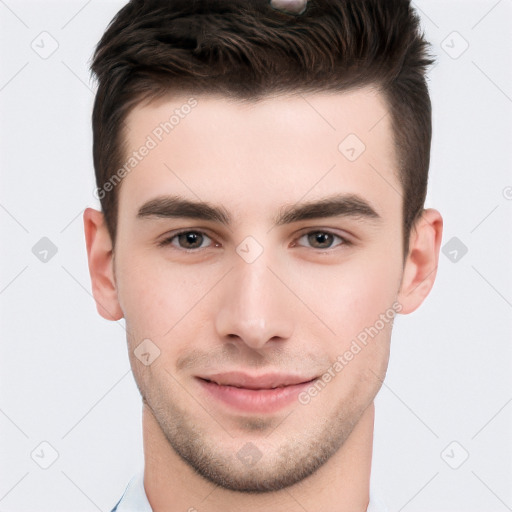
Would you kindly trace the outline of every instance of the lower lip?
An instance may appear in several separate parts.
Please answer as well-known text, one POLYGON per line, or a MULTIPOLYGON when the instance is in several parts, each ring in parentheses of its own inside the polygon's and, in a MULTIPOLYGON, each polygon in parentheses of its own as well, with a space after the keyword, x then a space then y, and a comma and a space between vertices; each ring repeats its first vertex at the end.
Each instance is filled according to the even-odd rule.
POLYGON ((273 389, 262 389, 258 390, 243 388, 239 388, 232 386, 219 385, 214 382, 198 379, 202 387, 209 395, 233 408, 237 409, 244 412, 269 413, 274 412, 289 405, 294 402, 297 402, 299 393, 311 385, 312 381, 273 389))

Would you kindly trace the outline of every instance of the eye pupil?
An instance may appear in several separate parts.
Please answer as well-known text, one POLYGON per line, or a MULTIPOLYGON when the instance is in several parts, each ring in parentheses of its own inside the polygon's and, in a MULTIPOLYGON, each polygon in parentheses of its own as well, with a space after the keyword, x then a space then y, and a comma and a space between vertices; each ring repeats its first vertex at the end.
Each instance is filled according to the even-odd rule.
POLYGON ((332 245, 333 241, 333 235, 328 233, 316 232, 318 233, 313 233, 308 236, 309 242, 313 247, 320 248, 328 248, 332 245))
POLYGON ((187 232, 179 235, 179 242, 182 247, 189 249, 197 248, 201 246, 203 241, 203 237, 200 233, 192 232, 187 232))

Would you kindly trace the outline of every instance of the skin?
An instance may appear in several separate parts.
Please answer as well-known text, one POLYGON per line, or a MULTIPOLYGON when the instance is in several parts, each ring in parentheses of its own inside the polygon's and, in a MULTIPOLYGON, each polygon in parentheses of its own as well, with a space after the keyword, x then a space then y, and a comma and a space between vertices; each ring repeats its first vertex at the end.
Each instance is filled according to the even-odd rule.
MULTIPOLYGON (((388 322, 305 406, 297 400, 274 412, 249 412, 231 408, 208 394, 197 377, 225 371, 240 371, 254 375, 278 372, 319 379, 365 328, 375 325, 380 315, 398 306, 402 315, 412 312, 424 301, 434 283, 442 234, 442 218, 437 210, 427 209, 412 230, 408 255, 404 263, 402 243, 402 199, 387 107, 378 91, 368 88, 350 92, 268 97, 258 103, 242 103, 215 96, 197 95, 197 106, 124 178, 119 190, 119 216, 115 252, 101 213, 89 208, 83 214, 93 292, 100 314, 111 321, 125 317, 129 352, 134 376, 142 395, 146 492, 154 512, 191 510, 208 511, 365 511, 368 504, 374 417, 374 399, 384 379, 388 362, 392 322, 388 322), (276 225, 275 220, 285 208, 346 195, 356 196, 373 208, 378 218, 361 215, 322 216, 276 225), (138 216, 139 208, 154 198, 166 196, 180 197, 222 208, 232 222, 152 215, 138 216), (352 163, 337 148, 351 132, 363 141, 367 149, 352 163), (161 353, 150 365, 144 365, 133 352, 143 339, 150 339, 161 353), (248 466, 237 456, 247 443, 261 458, 248 466), (249 264, 236 247, 254 256, 259 246, 263 253, 249 264), (197 233, 177 239, 176 232, 184 229, 197 233), (250 235, 258 244, 239 246, 250 235), (163 239, 171 239, 170 245, 158 246, 163 239)), ((135 107, 127 119, 126 142, 130 153, 140 147, 154 128, 190 98, 183 95, 135 107)))

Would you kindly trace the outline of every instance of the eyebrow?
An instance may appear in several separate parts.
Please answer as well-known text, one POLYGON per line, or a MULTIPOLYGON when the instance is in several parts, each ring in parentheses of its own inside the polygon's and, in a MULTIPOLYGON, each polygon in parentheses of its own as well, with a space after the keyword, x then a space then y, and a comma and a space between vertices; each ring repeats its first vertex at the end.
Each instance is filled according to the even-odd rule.
MULTIPOLYGON (((278 215, 274 220, 274 225, 279 226, 316 218, 349 217, 374 221, 378 221, 382 218, 373 207, 364 199, 354 194, 344 194, 327 197, 321 200, 287 206, 283 207, 278 215)), ((227 210, 221 206, 215 206, 203 201, 193 201, 177 196, 161 196, 150 200, 142 205, 138 211, 137 218, 157 217, 162 218, 186 218, 217 222, 226 225, 230 225, 232 220, 227 210)))

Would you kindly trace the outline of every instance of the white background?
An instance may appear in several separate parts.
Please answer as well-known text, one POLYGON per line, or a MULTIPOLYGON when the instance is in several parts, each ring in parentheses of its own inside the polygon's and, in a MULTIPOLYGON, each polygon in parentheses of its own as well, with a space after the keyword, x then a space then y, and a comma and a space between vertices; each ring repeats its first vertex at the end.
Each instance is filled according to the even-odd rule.
MULTIPOLYGON (((111 511, 131 476, 143 466, 139 396, 130 371, 122 323, 110 323, 98 317, 90 292, 82 223, 83 208, 97 205, 94 196, 90 119, 95 90, 88 69, 94 46, 124 1, 90 1, 28 2, 0 0, 0 150, 1 185, 0 196, 1 256, 0 279, 1 333, 0 372, 0 512, 111 511), (42 237, 48 237, 59 251, 44 264, 31 251, 42 237), (36 51, 50 50, 54 40, 59 44, 55 52, 44 60, 36 51), (59 457, 47 470, 37 465, 50 463, 53 449, 59 457)), ((511 168, 512 120, 512 0, 424 0, 415 2, 438 62, 429 75, 434 112, 434 134, 428 206, 439 208, 445 219, 444 245, 455 236, 469 251, 455 262, 442 254, 435 289, 417 313, 396 319, 389 373, 377 401, 374 475, 390 511, 461 511, 498 512, 512 509, 512 321, 512 179, 511 168)))

